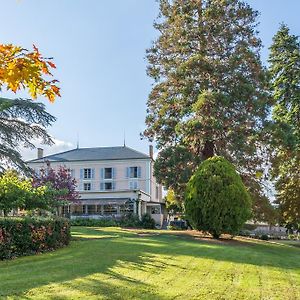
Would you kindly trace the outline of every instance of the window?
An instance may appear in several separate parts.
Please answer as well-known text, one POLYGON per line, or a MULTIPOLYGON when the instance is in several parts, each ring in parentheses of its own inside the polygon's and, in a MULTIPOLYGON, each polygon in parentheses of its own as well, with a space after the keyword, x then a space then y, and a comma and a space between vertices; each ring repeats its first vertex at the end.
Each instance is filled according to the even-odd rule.
POLYGON ((129 170, 129 177, 132 178, 138 178, 138 167, 130 167, 129 170))
POLYGON ((150 209, 151 214, 160 214, 161 212, 160 207, 158 206, 151 206, 150 209))
POLYGON ((83 190, 86 191, 90 191, 91 189, 91 183, 84 183, 83 186, 83 190))
POLYGON ((138 181, 130 181, 129 184, 129 189, 131 190, 135 190, 139 188, 138 185, 138 181))
POLYGON ((111 181, 107 181, 109 182, 101 182, 100 185, 100 190, 103 191, 108 191, 115 190, 115 182, 111 181))
POLYGON ((87 213, 90 215, 92 215, 96 213, 96 205, 87 205, 87 213))
POLYGON ((92 175, 91 177, 91 173, 92 173, 90 168, 85 168, 84 171, 84 175, 83 173, 84 177, 82 178, 87 179, 91 179, 92 175))
POLYGON ((112 182, 105 182, 104 184, 105 190, 112 190, 113 184, 112 186, 112 182))
POLYGON ((75 205, 73 206, 73 210, 72 214, 75 215, 81 215, 85 213, 85 207, 82 205, 75 205))
POLYGON ((110 215, 117 214, 117 205, 104 205, 103 210, 104 208, 104 215, 110 215))
POLYGON ((123 214, 130 214, 134 213, 134 207, 133 203, 128 203, 130 204, 124 204, 120 205, 120 213, 123 214))
POLYGON ((113 177, 113 173, 112 168, 105 168, 104 171, 104 179, 112 179, 113 177))

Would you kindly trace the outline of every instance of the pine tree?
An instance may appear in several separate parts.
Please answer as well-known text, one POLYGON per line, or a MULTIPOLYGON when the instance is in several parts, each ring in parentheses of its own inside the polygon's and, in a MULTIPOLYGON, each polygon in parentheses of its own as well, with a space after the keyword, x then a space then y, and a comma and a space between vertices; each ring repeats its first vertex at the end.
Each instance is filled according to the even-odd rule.
MULTIPOLYGON (((257 35, 257 20, 258 13, 242 1, 236 0, 160 0, 160 15, 154 27, 160 32, 159 37, 147 51, 148 65, 147 73, 155 82, 147 103, 146 129, 143 136, 155 141, 162 154, 178 146, 183 147, 192 155, 191 164, 195 170, 198 161, 204 160, 215 155, 221 155, 234 164, 246 184, 250 185, 260 180, 255 174, 261 171, 264 149, 261 145, 262 135, 270 105, 266 87, 266 71, 260 61, 261 42, 257 35)), ((165 173, 159 171, 161 182, 165 184, 164 178, 172 178, 174 169, 181 173, 181 168, 176 168, 177 161, 174 168, 167 169, 165 173)), ((172 187, 178 193, 182 192, 182 186, 172 187)), ((157 161, 157 166, 163 158, 159 155, 157 161)))
POLYGON ((297 227, 300 223, 300 43, 298 37, 289 33, 289 29, 286 25, 282 25, 274 37, 272 46, 270 48, 270 55, 269 59, 270 67, 271 86, 274 102, 272 115, 274 124, 273 139, 272 173, 275 180, 275 185, 277 193, 277 201, 284 221, 288 224, 293 224, 297 227))

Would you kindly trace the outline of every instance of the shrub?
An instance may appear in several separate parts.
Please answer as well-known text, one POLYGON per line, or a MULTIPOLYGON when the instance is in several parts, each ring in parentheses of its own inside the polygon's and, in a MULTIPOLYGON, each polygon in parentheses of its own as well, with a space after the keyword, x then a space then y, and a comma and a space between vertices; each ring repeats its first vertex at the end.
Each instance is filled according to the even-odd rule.
POLYGON ((209 232, 217 239, 222 233, 237 234, 243 225, 250 217, 251 199, 240 177, 235 170, 234 166, 225 159, 221 157, 213 157, 203 162, 195 173, 188 182, 185 197, 185 210, 187 218, 195 229, 209 232))
POLYGON ((129 214, 124 215, 119 222, 119 225, 122 227, 131 227, 136 228, 141 227, 141 224, 139 218, 136 214, 129 213, 129 214))
POLYGON ((140 228, 149 229, 155 229, 155 222, 148 213, 142 216, 142 221, 141 219, 140 221, 138 216, 134 214, 129 214, 122 216, 121 220, 117 220, 110 218, 96 219, 84 218, 80 218, 72 219, 71 221, 71 225, 74 226, 100 227, 113 227, 117 226, 126 227, 140 228))
POLYGON ((68 219, 58 218, 53 219, 39 218, 0 218, 0 260, 11 258, 19 256, 51 250, 59 248, 69 244, 70 238, 70 225, 68 219))
POLYGON ((154 229, 156 228, 155 224, 156 226, 155 220, 148 214, 144 214, 142 217, 141 221, 140 222, 141 227, 145 229, 154 229))
POLYGON ((265 241, 269 240, 269 236, 265 234, 261 235, 260 238, 262 240, 267 240, 265 241))
POLYGON ((113 219, 104 219, 106 218, 100 219, 82 218, 75 218, 77 219, 73 219, 70 221, 72 226, 78 226, 97 227, 111 227, 118 226, 117 222, 113 219))

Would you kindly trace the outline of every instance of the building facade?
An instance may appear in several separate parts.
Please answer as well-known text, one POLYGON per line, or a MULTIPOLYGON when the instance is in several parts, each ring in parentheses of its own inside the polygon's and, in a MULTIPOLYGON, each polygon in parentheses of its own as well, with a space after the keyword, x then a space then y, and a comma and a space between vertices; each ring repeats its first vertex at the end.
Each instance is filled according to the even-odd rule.
POLYGON ((162 193, 162 186, 157 183, 153 173, 153 149, 151 145, 149 148, 149 155, 137 151, 126 146, 118 147, 78 148, 68 151, 47 156, 43 156, 43 151, 38 148, 38 158, 28 162, 28 165, 37 173, 42 169, 49 167, 56 169, 63 165, 71 170, 71 175, 76 179, 77 187, 80 197, 79 202, 70 205, 64 209, 64 213, 68 214, 72 218, 104 218, 106 217, 119 218, 124 214, 131 213, 137 214, 139 217, 148 212, 160 227, 162 225, 164 217, 164 203, 162 193))

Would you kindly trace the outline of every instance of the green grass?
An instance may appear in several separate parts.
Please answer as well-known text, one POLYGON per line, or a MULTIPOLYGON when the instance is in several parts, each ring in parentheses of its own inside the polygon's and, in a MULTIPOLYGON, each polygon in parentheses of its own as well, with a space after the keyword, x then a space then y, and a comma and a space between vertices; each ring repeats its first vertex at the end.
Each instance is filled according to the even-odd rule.
POLYGON ((158 299, 281 299, 300 299, 300 249, 289 245, 249 240, 222 241, 215 241, 177 233, 162 231, 146 231, 150 234, 138 234, 138 231, 127 231, 116 228, 91 228, 73 227, 74 240, 69 247, 49 253, 19 258, 12 261, 0 261, 0 299, 158 299))

